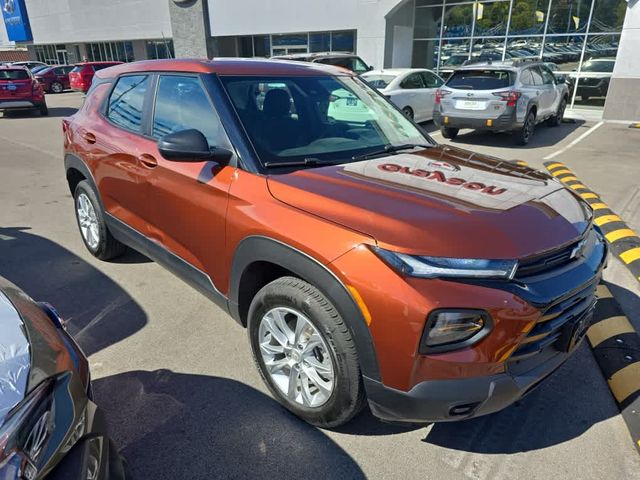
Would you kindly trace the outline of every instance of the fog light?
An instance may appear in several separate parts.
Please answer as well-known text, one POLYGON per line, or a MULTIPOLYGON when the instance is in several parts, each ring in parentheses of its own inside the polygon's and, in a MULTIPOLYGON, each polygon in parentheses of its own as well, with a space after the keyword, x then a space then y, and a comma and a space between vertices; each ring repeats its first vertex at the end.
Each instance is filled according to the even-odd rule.
POLYGON ((491 329, 491 319, 487 312, 482 310, 460 309, 453 310, 447 309, 435 310, 429 315, 422 338, 420 352, 425 353, 435 353, 457 349, 472 345, 488 334, 491 329))

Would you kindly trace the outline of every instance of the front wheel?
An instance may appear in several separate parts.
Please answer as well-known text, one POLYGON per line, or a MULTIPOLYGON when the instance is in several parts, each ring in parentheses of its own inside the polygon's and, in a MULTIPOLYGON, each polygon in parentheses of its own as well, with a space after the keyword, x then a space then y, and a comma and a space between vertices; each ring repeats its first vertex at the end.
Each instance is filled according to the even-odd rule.
POLYGON ((406 117, 412 120, 414 119, 414 113, 412 108, 408 106, 405 106, 402 110, 402 111, 406 117))
POLYGON ((46 104, 47 103, 43 104, 39 107, 39 111, 41 116, 48 116, 49 112, 46 104))
POLYGON ((125 251, 126 247, 111 235, 104 220, 104 216, 96 195, 88 182, 85 180, 78 183, 74 193, 76 218, 83 241, 86 247, 92 255, 102 260, 106 260, 117 257, 125 251))
POLYGON ((363 385, 354 342, 340 314, 324 295, 312 285, 295 277, 283 277, 273 281, 261 289, 254 298, 249 309, 248 320, 248 333, 254 360, 264 381, 275 398, 290 411, 309 423, 320 427, 331 428, 345 424, 363 408, 365 398, 363 385))
POLYGON ((58 94, 58 93, 62 93, 64 89, 63 85, 59 82, 53 82, 50 87, 52 92, 58 94))
POLYGON ((565 98, 563 98, 560 103, 557 110, 555 115, 551 117, 548 121, 548 126, 557 126, 561 124, 563 119, 566 108, 567 102, 565 98))

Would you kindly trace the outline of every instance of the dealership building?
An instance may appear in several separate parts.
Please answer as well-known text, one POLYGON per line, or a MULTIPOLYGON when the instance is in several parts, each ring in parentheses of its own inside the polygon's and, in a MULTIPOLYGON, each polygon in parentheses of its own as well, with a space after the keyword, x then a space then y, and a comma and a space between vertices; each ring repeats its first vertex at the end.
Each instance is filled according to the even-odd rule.
POLYGON ((466 60, 505 59, 537 56, 554 65, 556 75, 567 77, 574 86, 570 103, 574 109, 601 110, 605 119, 640 120, 640 29, 640 0, 496 0, 478 1, 456 0, 244 0, 5 0, 0 0, 5 27, 0 29, 0 50, 27 49, 30 57, 50 64, 78 62, 84 60, 114 60, 129 61, 158 58, 231 56, 258 57, 296 53, 327 51, 354 52, 376 68, 405 67, 425 67, 444 75, 466 60))

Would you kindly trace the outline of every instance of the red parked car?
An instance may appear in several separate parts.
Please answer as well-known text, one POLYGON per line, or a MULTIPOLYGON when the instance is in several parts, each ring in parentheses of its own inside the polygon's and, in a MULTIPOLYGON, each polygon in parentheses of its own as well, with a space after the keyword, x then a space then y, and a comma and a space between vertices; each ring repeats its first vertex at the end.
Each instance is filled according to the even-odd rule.
POLYGON ((36 80, 41 84, 47 93, 61 93, 66 89, 70 89, 70 84, 69 73, 76 67, 72 65, 60 65, 49 67, 37 72, 35 75, 36 80))
POLYGON ((26 67, 0 66, 0 111, 23 109, 35 109, 40 111, 41 115, 48 115, 48 109, 46 103, 42 86, 38 83, 31 73, 26 67))
POLYGON ((124 62, 115 62, 87 62, 76 64, 69 74, 70 86, 71 89, 76 91, 87 92, 91 85, 95 72, 105 68, 119 64, 124 62))

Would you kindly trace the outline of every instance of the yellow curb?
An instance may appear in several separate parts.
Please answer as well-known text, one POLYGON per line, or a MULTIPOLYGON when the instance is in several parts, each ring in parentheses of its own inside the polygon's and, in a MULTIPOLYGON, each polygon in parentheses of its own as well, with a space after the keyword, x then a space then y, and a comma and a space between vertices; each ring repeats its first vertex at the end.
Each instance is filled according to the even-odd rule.
POLYGON ((595 218, 594 222, 597 226, 601 226, 611 222, 619 221, 623 221, 622 220, 618 215, 612 214, 610 215, 603 215, 599 217, 595 218))
POLYGON ((609 209, 608 205, 604 203, 594 203, 589 206, 594 210, 605 209, 609 209))
POLYGON ((587 336, 592 347, 594 348, 601 343, 610 338, 625 333, 634 333, 635 331, 633 327, 628 320, 626 316, 623 315, 619 316, 614 316, 600 321, 592 325, 587 332, 587 336))
POLYGON ((547 169, 550 170, 560 167, 562 167, 566 168, 566 166, 562 163, 558 162, 546 166, 547 169))
POLYGON ((612 375, 608 382, 611 390, 619 404, 622 402, 632 394, 640 389, 640 362, 636 362, 626 366, 612 375))
POLYGON ((570 170, 566 169, 561 169, 563 170, 559 170, 551 172, 553 176, 556 176, 564 174, 572 174, 574 173, 570 170))
POLYGON ((638 237, 633 230, 626 228, 628 229, 618 229, 611 232, 605 235, 605 238, 611 243, 623 238, 634 237, 638 237))
POLYGON ((566 182, 576 180, 578 180, 578 178, 574 176, 570 175, 570 176, 563 177, 557 179, 561 181, 562 182, 566 182))
POLYGON ((588 193, 581 193, 580 196, 584 199, 596 199, 600 197, 594 193, 590 192, 588 193))
POLYGON ((629 264, 636 260, 640 259, 640 247, 637 247, 630 249, 620 254, 620 258, 622 259, 625 264, 629 264))
POLYGON ((585 185, 580 183, 576 183, 576 184, 569 185, 569 187, 575 190, 576 189, 589 189, 585 185))

